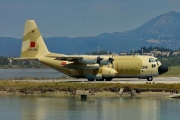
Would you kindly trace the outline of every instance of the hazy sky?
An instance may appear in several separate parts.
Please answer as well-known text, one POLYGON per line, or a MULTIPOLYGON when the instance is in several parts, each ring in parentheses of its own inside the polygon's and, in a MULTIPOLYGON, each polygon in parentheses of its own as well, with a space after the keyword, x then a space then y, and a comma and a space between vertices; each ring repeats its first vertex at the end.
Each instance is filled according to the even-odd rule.
POLYGON ((24 24, 26 20, 31 19, 35 20, 41 32, 44 37, 59 36, 75 37, 82 36, 95 36, 102 33, 107 32, 122 32, 133 29, 141 25, 151 19, 161 14, 167 13, 173 11, 180 12, 180 0, 0 0, 0 36, 21 38, 23 34, 24 24))

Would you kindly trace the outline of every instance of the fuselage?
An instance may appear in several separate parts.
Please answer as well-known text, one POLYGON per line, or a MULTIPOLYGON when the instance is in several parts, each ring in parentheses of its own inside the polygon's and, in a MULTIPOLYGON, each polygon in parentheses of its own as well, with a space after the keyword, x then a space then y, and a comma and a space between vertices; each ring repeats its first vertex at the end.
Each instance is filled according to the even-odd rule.
MULTIPOLYGON (((149 79, 149 77, 157 76, 161 73, 162 75, 162 72, 167 72, 167 70, 165 68, 163 71, 160 69, 161 63, 157 58, 150 56, 131 55, 129 56, 118 56, 118 55, 113 57, 114 61, 113 62, 106 65, 92 64, 84 64, 77 62, 78 63, 68 61, 60 60, 56 60, 52 58, 44 57, 45 58, 40 58, 39 61, 46 65, 63 73, 70 76, 78 78, 86 78, 89 80, 95 80, 93 79, 101 80, 103 79, 110 80, 113 78, 145 78, 149 79)), ((83 57, 89 60, 92 60, 97 58, 97 56, 89 56, 83 55, 83 57)), ((100 56, 104 59, 108 59, 110 57, 108 56, 100 56)))
POLYGON ((82 55, 68 55, 60 54, 49 52, 49 51, 44 41, 36 24, 34 20, 27 20, 25 24, 24 31, 24 35, 22 41, 21 55, 20 58, 16 58, 13 60, 38 60, 42 63, 67 75, 78 78, 86 78, 89 80, 103 80, 105 79, 109 81, 113 79, 114 78, 126 77, 147 78, 150 82, 153 78, 153 76, 157 76, 164 73, 168 71, 168 67, 162 66, 160 62, 155 57, 149 56, 138 56, 134 55, 128 56, 108 55, 104 56, 82 55))

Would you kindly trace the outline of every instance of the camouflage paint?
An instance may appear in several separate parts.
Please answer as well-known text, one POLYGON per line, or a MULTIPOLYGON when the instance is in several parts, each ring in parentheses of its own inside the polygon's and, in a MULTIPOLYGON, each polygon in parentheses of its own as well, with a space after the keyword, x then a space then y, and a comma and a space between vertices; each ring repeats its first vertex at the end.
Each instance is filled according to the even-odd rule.
MULTIPOLYGON (((113 60, 113 65, 111 64, 108 65, 86 64, 79 63, 77 60, 81 58, 85 58, 87 60, 93 60, 97 58, 97 56, 85 55, 79 56, 81 55, 73 55, 73 56, 61 54, 53 53, 49 52, 39 31, 34 20, 27 20, 25 26, 24 31, 24 35, 22 43, 21 58, 18 59, 33 59, 33 58, 37 59, 42 63, 65 74, 74 77, 91 79, 89 78, 98 79, 106 78, 123 77, 142 77, 157 76, 158 74, 158 68, 161 64, 154 63, 150 63, 149 60, 151 58, 156 59, 155 57, 149 56, 138 56, 134 55, 130 56, 113 56, 114 62, 113 60), (156 64, 156 67, 152 68, 152 64, 156 64), (143 66, 145 66, 149 69, 142 69, 143 66)), ((102 56, 105 60, 109 59, 109 56, 102 56)))
POLYGON ((25 24, 24 33, 22 44, 21 55, 21 57, 26 57, 31 58, 29 57, 37 58, 42 57, 49 53, 48 49, 47 48, 39 31, 37 27, 35 22, 32 20, 27 20, 25 24), (34 44, 34 46, 31 46, 32 41, 34 44))

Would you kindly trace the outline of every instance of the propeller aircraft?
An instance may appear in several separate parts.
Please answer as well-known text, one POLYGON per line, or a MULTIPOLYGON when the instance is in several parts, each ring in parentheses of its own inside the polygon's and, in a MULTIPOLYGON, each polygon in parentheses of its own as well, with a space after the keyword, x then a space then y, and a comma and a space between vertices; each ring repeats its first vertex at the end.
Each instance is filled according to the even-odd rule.
POLYGON ((97 55, 99 56, 91 55, 68 55, 49 52, 37 26, 34 20, 27 20, 25 24, 23 40, 22 41, 21 55, 20 58, 11 58, 14 60, 37 60, 46 65, 52 68, 69 76, 77 78, 85 78, 89 80, 87 81, 102 80, 110 81, 114 78, 138 78, 147 79, 148 81, 152 81, 154 76, 157 76, 162 74, 168 71, 168 69, 166 66, 162 65, 160 61, 155 57, 151 56, 131 55, 127 56, 111 55, 101 55, 103 56, 97 55))

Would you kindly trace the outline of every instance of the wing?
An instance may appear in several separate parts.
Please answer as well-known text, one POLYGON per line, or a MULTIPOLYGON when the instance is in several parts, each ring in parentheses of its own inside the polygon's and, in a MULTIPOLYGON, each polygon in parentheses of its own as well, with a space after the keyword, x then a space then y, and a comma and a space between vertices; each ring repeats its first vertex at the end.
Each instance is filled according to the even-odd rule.
POLYGON ((67 55, 61 54, 51 53, 45 56, 48 57, 55 58, 55 60, 59 60, 70 61, 75 61, 73 62, 80 60, 84 58, 83 56, 75 55, 67 55))
POLYGON ((76 63, 85 64, 97 64, 97 57, 96 56, 92 56, 80 55, 67 55, 61 54, 51 53, 46 56, 47 57, 51 57, 55 59, 56 60, 61 60, 68 61, 76 63))
POLYGON ((56 60, 61 60, 68 61, 76 63, 87 64, 97 64, 97 63, 101 65, 106 65, 113 62, 114 60, 113 58, 109 58, 109 56, 104 57, 102 58, 97 56, 93 56, 87 55, 89 56, 83 55, 70 55, 58 54, 54 53, 50 53, 45 57, 51 57, 55 59, 56 60))
POLYGON ((79 56, 65 56, 61 57, 56 57, 55 60, 59 60, 72 61, 77 61, 81 59, 83 59, 83 57, 79 56))

